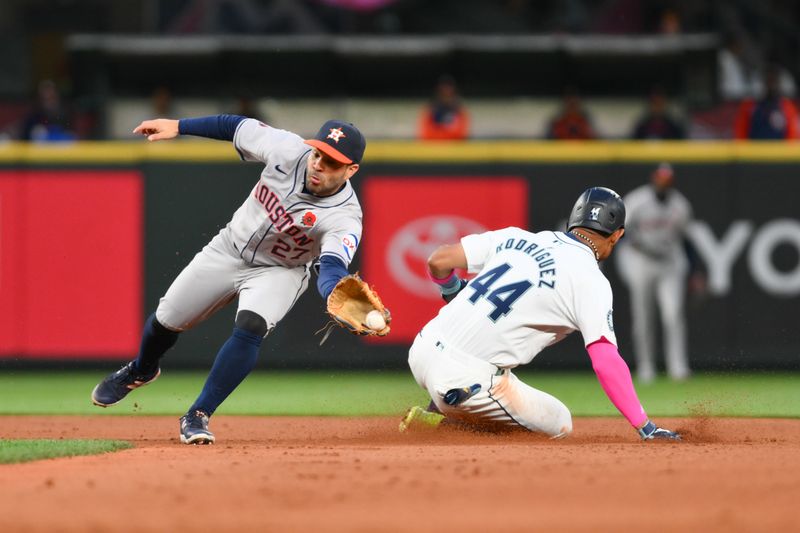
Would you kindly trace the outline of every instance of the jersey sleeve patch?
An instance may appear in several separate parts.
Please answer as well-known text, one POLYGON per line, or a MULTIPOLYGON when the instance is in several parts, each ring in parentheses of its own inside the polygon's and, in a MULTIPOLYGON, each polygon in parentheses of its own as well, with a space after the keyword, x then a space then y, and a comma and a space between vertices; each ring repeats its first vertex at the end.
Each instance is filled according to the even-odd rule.
POLYGON ((344 236, 341 242, 343 252, 348 261, 352 261, 352 259, 355 253, 359 243, 357 235, 351 233, 344 236))

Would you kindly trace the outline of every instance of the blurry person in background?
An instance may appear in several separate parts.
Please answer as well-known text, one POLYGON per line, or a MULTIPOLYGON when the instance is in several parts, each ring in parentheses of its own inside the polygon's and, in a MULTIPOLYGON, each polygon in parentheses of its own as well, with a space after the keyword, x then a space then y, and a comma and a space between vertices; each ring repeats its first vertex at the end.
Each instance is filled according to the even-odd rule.
POLYGON ((587 112, 583 108, 579 95, 576 89, 572 87, 568 87, 564 92, 562 108, 558 115, 553 118, 550 123, 547 134, 548 139, 561 140, 589 140, 597 138, 587 112))
POLYGON ((31 111, 23 120, 19 139, 26 141, 48 142, 55 141, 70 141, 75 140, 77 136, 74 130, 74 113, 64 102, 56 84, 51 80, 45 80, 39 83, 36 100, 31 111))
POLYGON ((764 140, 785 140, 798 138, 797 110, 793 102, 782 94, 780 87, 781 68, 775 64, 771 64, 767 70, 764 81, 764 96, 757 100, 750 98, 743 100, 739 107, 734 127, 734 138, 739 139, 764 140))
POLYGON ((670 140, 685 139, 685 134, 684 127, 673 117, 669 113, 667 100, 663 90, 659 87, 655 87, 651 92, 649 98, 647 111, 638 121, 635 126, 632 135, 632 139, 643 140, 670 140))
POLYGON ((162 117, 172 116, 174 114, 172 93, 168 87, 164 86, 158 86, 153 91, 151 95, 151 116, 162 117))
POLYGON ((261 111, 257 103, 257 100, 247 95, 239 95, 236 99, 232 114, 255 119, 266 124, 274 125, 261 111))
POLYGON ((668 8, 661 13, 659 24, 659 33, 663 35, 679 35, 682 31, 682 24, 680 15, 676 9, 668 8))
POLYGON ((455 80, 450 75, 443 75, 438 79, 432 101, 423 108, 419 123, 419 138, 425 140, 463 140, 469 136, 470 120, 467 110, 461 100, 455 80))
POLYGON ((734 101, 757 95, 761 89, 761 83, 758 66, 758 53, 754 46, 746 39, 745 35, 737 33, 731 33, 724 38, 723 46, 719 50, 717 58, 717 67, 718 89, 723 100, 734 101))
MULTIPOLYGON (((687 348, 687 333, 684 306, 687 276, 696 255, 687 253, 686 230, 692 218, 692 208, 685 196, 675 189, 673 168, 667 163, 662 163, 651 174, 650 183, 641 186, 628 193, 623 199, 627 210, 625 239, 620 246, 616 263, 621 277, 629 287, 630 293, 634 352, 638 379, 643 383, 651 383, 657 374, 655 358, 657 333, 655 322, 657 311, 661 319, 666 367, 669 377, 674 380, 686 380, 690 375, 687 348)), ((697 274, 692 280, 693 289, 702 290, 704 276, 697 274)))

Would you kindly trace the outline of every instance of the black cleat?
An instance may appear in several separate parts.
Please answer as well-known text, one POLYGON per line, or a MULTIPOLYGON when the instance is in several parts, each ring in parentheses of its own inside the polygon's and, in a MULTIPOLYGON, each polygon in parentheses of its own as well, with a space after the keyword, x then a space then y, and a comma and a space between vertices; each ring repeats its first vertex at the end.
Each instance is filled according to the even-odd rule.
POLYGON ((134 362, 130 362, 117 371, 109 375, 100 382, 94 389, 91 394, 92 402, 96 405, 102 407, 106 407, 117 404, 134 389, 148 384, 157 379, 160 374, 160 369, 157 369, 155 373, 149 375, 138 372, 134 366, 134 362))
POLYGON ((198 410, 193 412, 188 413, 180 418, 180 438, 182 443, 187 444, 212 444, 216 441, 213 433, 208 430, 209 418, 207 414, 202 411, 198 410))

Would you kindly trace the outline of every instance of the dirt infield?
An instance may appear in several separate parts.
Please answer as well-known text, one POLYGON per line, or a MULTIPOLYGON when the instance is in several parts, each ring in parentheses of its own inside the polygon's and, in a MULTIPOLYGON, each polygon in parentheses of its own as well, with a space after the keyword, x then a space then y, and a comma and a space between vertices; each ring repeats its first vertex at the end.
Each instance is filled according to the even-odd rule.
POLYGON ((684 443, 642 443, 622 419, 575 419, 573 436, 557 442, 524 432, 498 436, 454 430, 399 435, 395 418, 239 417, 218 415, 211 423, 219 442, 212 446, 188 446, 177 443, 177 417, 0 417, 0 435, 4 438, 112 438, 133 441, 135 449, 98 456, 55 459, 16 465, 0 465, 0 531, 315 531, 335 532, 455 531, 798 531, 796 509, 800 496, 800 420, 708 419, 662 420, 685 433, 684 443))

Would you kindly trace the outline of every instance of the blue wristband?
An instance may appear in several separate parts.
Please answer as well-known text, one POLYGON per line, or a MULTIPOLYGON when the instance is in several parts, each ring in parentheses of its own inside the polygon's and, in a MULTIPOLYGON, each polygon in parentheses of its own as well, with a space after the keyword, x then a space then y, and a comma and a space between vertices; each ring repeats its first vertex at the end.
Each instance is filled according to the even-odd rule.
POLYGON ((442 295, 447 296, 456 293, 460 291, 462 287, 462 280, 457 276, 453 276, 447 283, 439 285, 440 291, 442 295))

